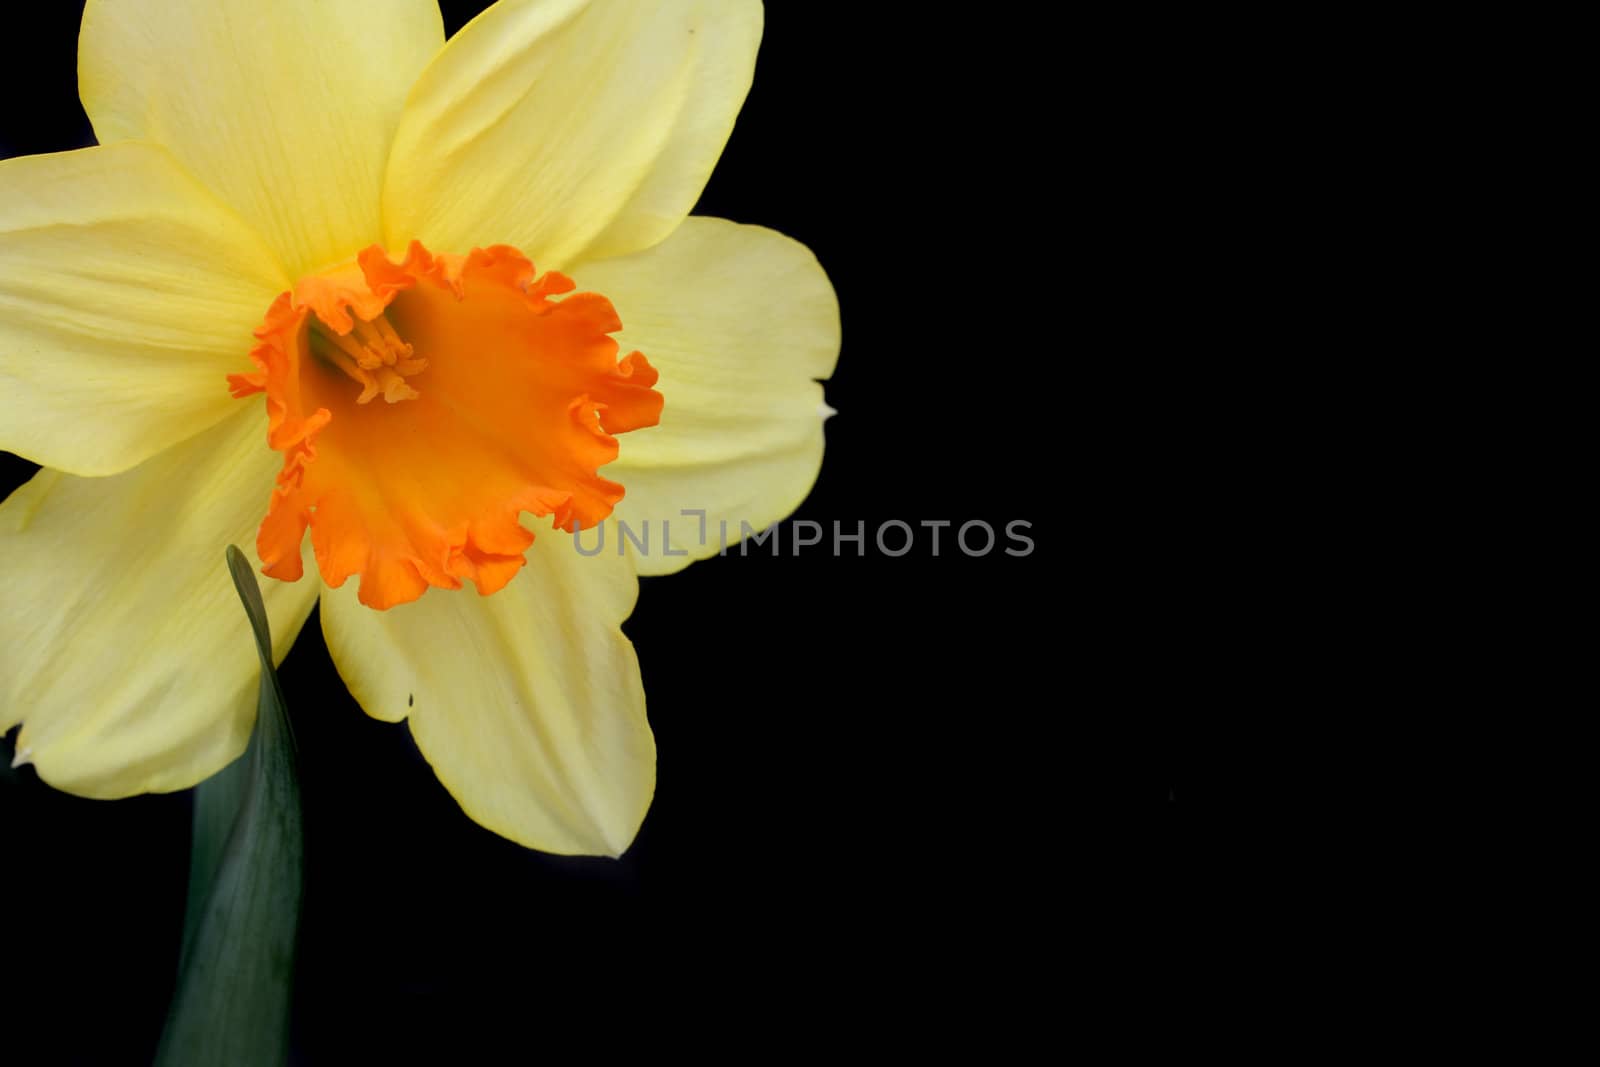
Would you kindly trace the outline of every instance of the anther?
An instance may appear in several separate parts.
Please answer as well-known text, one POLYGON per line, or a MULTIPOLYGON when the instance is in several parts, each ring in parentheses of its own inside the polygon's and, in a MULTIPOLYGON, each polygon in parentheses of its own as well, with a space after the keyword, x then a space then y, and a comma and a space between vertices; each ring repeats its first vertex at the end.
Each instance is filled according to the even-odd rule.
POLYGON ((420 394, 403 380, 426 369, 428 360, 414 357, 414 348, 401 338, 382 314, 370 321, 355 319, 353 329, 342 335, 326 327, 317 319, 311 323, 311 351, 321 360, 336 367, 363 388, 356 401, 365 405, 381 392, 388 403, 415 398, 420 394))

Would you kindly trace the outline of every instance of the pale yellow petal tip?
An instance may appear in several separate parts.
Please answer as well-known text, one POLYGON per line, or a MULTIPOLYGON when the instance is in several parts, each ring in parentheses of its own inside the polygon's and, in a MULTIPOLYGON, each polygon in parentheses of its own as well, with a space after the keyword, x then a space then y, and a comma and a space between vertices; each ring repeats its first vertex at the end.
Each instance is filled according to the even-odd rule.
POLYGON ((837 410, 832 407, 825 402, 819 403, 818 413, 822 420, 826 420, 838 414, 837 410))
POLYGON ((31 747, 26 747, 18 750, 15 755, 10 765, 12 769, 17 769, 32 762, 32 751, 31 747))

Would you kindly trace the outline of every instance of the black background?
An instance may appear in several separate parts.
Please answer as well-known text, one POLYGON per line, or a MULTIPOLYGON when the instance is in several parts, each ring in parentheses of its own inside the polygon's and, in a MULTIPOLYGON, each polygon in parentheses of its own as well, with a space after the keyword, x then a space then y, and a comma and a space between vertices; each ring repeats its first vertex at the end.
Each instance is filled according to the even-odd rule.
MULTIPOLYGON (((926 529, 904 558, 783 552, 710 560, 670 578, 647 579, 627 630, 638 646, 659 752, 659 791, 635 845, 620 861, 547 857, 504 841, 465 818, 415 750, 406 729, 367 719, 338 682, 313 617, 281 670, 302 753, 309 864, 295 1016, 297 1056, 305 1063, 342 1063, 355 1048, 404 1057, 501 1033, 557 1034, 609 1042, 665 1007, 691 1030, 723 1030, 735 1019, 796 1042, 851 1019, 963 1028, 982 1018, 1040 1019, 1061 995, 1051 975, 1071 933, 1094 927, 1077 896, 1115 807, 1088 783, 1099 760, 1083 722, 1128 703, 1085 686, 1098 618, 1069 625, 1084 585, 1108 566, 1083 558, 1069 581, 1067 535, 1091 475, 1120 445, 1086 443, 1082 367, 1107 351, 1080 338, 1089 298, 1073 256, 1090 207, 1075 192, 1082 135, 1062 56, 1017 23, 940 21, 928 7, 773 1, 753 90, 697 212, 766 225, 807 243, 829 272, 841 300, 845 344, 827 399, 837 408, 818 485, 794 518, 875 527, 885 520, 1030 521, 1033 555, 965 557, 946 532, 937 558, 926 529)), ((186 794, 101 803, 54 793, 23 768, 3 785, 6 1029, 24 1028, 69 1062, 139 1062, 154 1047, 176 967, 190 813, 186 794)), ((77 6, 48 3, 15 36, 27 58, 1 68, 0 157, 92 144, 75 92, 77 6)), ((448 33, 485 5, 445 3, 448 33)), ((5 456, 6 492, 33 469, 5 456)))

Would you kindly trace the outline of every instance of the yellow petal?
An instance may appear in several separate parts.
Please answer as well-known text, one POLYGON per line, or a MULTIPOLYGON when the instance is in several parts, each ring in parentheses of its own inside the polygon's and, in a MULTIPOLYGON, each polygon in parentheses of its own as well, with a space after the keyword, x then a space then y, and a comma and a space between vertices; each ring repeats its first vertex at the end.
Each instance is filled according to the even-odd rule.
MULTIPOLYGON (((102 799, 189 787, 218 770, 242 752, 254 720, 259 669, 248 624, 226 569, 225 547, 235 542, 254 560, 254 539, 280 457, 265 446, 263 413, 254 404, 211 429, 119 476, 89 479, 44 470, 0 504, 0 624, 0 733, 22 721, 16 747, 19 758, 33 762, 44 781, 70 792, 102 799)), ((262 581, 277 658, 282 659, 315 602, 318 583, 262 581)))
MULTIPOLYGON (((611 298, 622 320, 621 350, 639 349, 659 371, 665 406, 658 426, 629 432, 622 440, 619 459, 601 473, 625 486, 626 495, 614 514, 637 534, 649 529, 649 549, 642 553, 627 543, 642 575, 670 573, 717 552, 722 543, 738 543, 743 523, 756 532, 788 515, 802 502, 817 477, 823 450, 823 422, 829 411, 817 380, 832 374, 840 346, 839 310, 833 288, 812 253, 800 243, 768 229, 697 216, 687 220, 668 240, 641 254, 576 266, 572 273, 580 289, 593 288, 611 298), (683 509, 706 511, 704 537, 699 516, 682 515, 683 509), (663 545, 665 523, 670 523, 671 552, 663 545)), ((584 534, 583 545, 593 549, 597 534, 584 534)))
POLYGON ((276 293, 288 285, 265 244, 156 146, 124 144, 0 161, 0 446, 48 466, 87 476, 125 470, 238 410, 225 382, 228 372, 248 369, 253 330, 276 293))
POLYGON ((385 189, 385 221, 391 246, 418 237, 431 247, 461 251, 494 243, 512 243, 544 269, 574 262, 587 247, 591 256, 621 254, 645 248, 667 236, 693 206, 725 143, 751 82, 763 12, 756 0, 552 0, 501 0, 457 34, 418 82, 398 131, 385 189))
POLYGON ((609 554, 590 558, 578 554, 570 537, 540 526, 525 568, 501 591, 485 598, 470 590, 431 589, 421 599, 380 613, 358 604, 354 581, 323 594, 322 625, 329 649, 344 681, 369 714, 391 722, 409 717, 413 737, 441 780, 471 819, 522 845, 554 853, 619 855, 635 836, 654 791, 655 755, 637 659, 619 624, 632 610, 638 584, 627 562, 609 554))
POLYGON ((132 139, 159 142, 269 241, 292 276, 339 261, 381 237, 379 210, 383 171, 403 101, 418 73, 443 44, 442 24, 436 0, 209 0, 179 3, 169 0, 89 0, 80 33, 79 78, 82 101, 101 143, 132 139))

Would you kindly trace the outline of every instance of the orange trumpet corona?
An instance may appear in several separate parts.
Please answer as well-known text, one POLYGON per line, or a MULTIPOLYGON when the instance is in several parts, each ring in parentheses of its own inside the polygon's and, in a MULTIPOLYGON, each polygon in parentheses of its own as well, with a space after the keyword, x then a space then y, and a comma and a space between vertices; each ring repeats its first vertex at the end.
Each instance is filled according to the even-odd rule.
POLYGON ((571 293, 575 283, 556 271, 540 275, 519 251, 501 244, 462 255, 434 255, 414 240, 399 263, 373 245, 347 264, 303 278, 274 301, 256 335, 255 373, 228 376, 234 397, 266 393, 269 445, 285 455, 256 543, 266 575, 291 581, 302 577, 301 546, 308 525, 321 578, 333 588, 359 574, 359 600, 379 610, 416 599, 430 586, 453 589, 470 579, 485 596, 502 588, 520 568, 534 535, 522 526, 520 512, 550 517, 558 529, 588 528, 608 517, 624 490, 596 472, 619 455, 615 434, 656 424, 663 406, 655 371, 638 351, 618 360, 620 322, 610 301, 596 293, 571 293))

